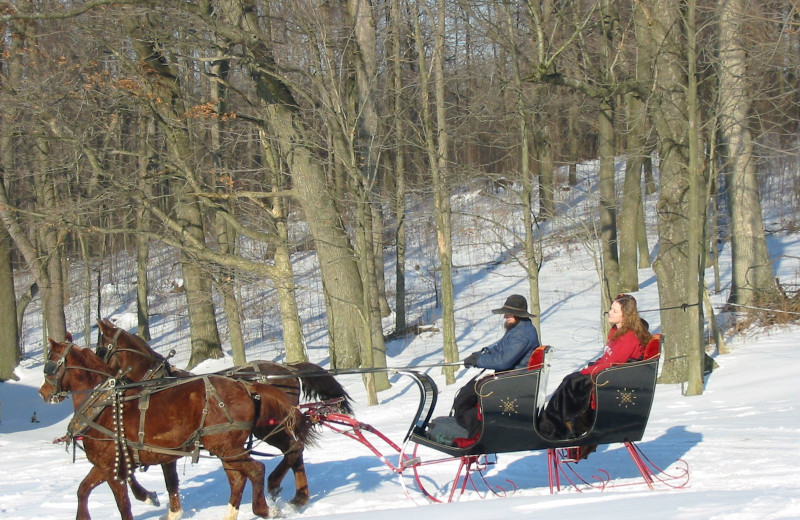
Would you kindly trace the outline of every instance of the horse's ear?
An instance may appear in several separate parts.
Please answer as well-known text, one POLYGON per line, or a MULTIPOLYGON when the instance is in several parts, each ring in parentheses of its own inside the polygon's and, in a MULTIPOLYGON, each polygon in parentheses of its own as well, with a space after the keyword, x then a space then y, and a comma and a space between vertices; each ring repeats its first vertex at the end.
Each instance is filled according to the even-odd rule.
POLYGON ((104 334, 104 335, 108 332, 110 324, 107 319, 103 318, 105 319, 98 319, 97 322, 99 328, 102 334, 104 334))
POLYGON ((53 339, 48 337, 48 342, 51 349, 57 345, 57 344, 53 339))

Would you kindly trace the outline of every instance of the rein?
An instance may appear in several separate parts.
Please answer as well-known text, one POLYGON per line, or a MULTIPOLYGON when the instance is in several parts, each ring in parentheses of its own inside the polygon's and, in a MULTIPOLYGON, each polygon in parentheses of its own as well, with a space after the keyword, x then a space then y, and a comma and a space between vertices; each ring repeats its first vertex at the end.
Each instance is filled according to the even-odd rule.
POLYGON ((248 380, 277 379, 291 377, 325 377, 331 375, 357 375, 386 372, 395 373, 405 372, 410 370, 414 370, 430 368, 453 367, 463 366, 463 362, 459 361, 457 362, 448 362, 399 367, 379 367, 365 368, 343 369, 334 369, 326 370, 324 374, 317 371, 304 371, 300 370, 294 371, 290 374, 252 374, 244 373, 235 377, 248 380))

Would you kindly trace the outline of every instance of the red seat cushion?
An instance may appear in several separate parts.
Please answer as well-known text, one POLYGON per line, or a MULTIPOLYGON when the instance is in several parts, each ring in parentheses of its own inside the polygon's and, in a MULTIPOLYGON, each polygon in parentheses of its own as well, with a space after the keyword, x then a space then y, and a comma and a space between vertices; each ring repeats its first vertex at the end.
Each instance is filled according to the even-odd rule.
POLYGON ((660 356, 660 346, 661 334, 654 334, 651 339, 648 343, 644 350, 643 360, 651 359, 660 356))
POLYGON ((546 346, 539 346, 534 350, 529 359, 527 369, 532 370, 538 369, 542 367, 544 362, 544 353, 546 346))

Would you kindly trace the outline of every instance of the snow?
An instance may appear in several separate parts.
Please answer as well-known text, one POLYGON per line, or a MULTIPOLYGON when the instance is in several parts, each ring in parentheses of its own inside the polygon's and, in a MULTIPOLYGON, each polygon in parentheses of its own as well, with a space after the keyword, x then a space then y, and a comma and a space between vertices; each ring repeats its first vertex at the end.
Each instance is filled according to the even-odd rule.
MULTIPOLYGON (((305 458, 311 496, 311 504, 297 511, 287 505, 295 490, 289 474, 276 507, 288 518, 325 518, 333 520, 432 518, 439 520, 530 518, 591 518, 595 520, 630 518, 766 520, 800 517, 800 449, 800 397, 795 390, 800 357, 796 339, 800 326, 767 329, 757 328, 726 338, 731 354, 714 356, 719 366, 707 379, 702 396, 684 397, 681 385, 658 385, 648 427, 639 447, 666 472, 675 472, 680 458, 689 465, 690 482, 678 490, 659 483, 654 491, 635 481, 638 474, 622 445, 602 446, 576 468, 588 477, 608 469, 616 486, 603 491, 566 489, 549 494, 545 452, 501 453, 487 475, 493 483, 517 490, 506 497, 488 496, 485 500, 471 491, 452 504, 430 504, 419 494, 407 499, 398 477, 363 445, 334 432, 324 430, 318 445, 307 450, 305 458)), ((91 467, 81 452, 74 456, 52 440, 63 435, 72 413, 72 402, 46 405, 36 393, 42 381, 41 352, 30 352, 17 371, 20 378, 0 385, 0 519, 67 519, 75 517, 77 487, 91 467), (34 411, 40 423, 30 422, 34 411)), ((551 391, 563 377, 598 356, 602 348, 598 292, 593 260, 582 247, 573 245, 550 249, 540 280, 543 342, 555 348, 548 386, 551 391)), ((488 266, 457 261, 456 288, 457 341, 462 357, 502 336, 502 318, 489 312, 513 293, 528 294, 527 281, 520 267, 510 262, 488 266)), ((408 377, 393 374, 392 388, 379 394, 380 405, 368 407, 360 375, 338 377, 356 401, 356 417, 381 431, 396 443, 401 443, 418 404, 418 389, 408 377)), ((202 458, 196 465, 185 458, 179 462, 184 519, 219 519, 226 513, 228 483, 217 459, 202 458)), ((417 366, 442 362, 440 332, 426 332, 387 344, 390 367, 417 366)), ((797 236, 771 235, 769 244, 776 257, 775 273, 784 280, 797 279, 800 242, 797 236)), ((168 501, 159 467, 136 475, 143 485, 159 494, 162 506, 148 506, 132 499, 135 519, 154 519, 166 515, 168 501)), ((445 415, 458 388, 477 371, 460 369, 457 384, 447 386, 438 368, 428 368, 441 390, 436 415, 445 415)), ((110 488, 103 484, 92 492, 89 507, 94 519, 119 518, 110 488)), ((639 272, 642 288, 635 294, 642 310, 658 308, 655 278, 651 268, 639 272)), ((159 333, 151 344, 162 353, 176 347, 176 331, 159 333)), ((324 365, 324 334, 317 333, 308 348, 324 365)), ((253 518, 248 485, 238 518, 253 518)), ((230 357, 201 365, 197 371, 210 371, 230 365, 230 357)), ((118 308, 120 323, 135 332, 129 308, 118 308)), ((658 312, 644 313, 654 332, 661 331, 658 312)), ((721 263, 724 284, 730 277, 727 255, 721 263)), ((398 457, 383 445, 377 445, 394 465, 398 457)), ((717 306, 724 301, 725 292, 712 296, 717 306)), ((174 319, 168 322, 186 328, 186 320, 174 319)), ((430 474, 436 476, 443 470, 431 465, 430 474)), ((262 458, 270 471, 276 462, 262 458)))

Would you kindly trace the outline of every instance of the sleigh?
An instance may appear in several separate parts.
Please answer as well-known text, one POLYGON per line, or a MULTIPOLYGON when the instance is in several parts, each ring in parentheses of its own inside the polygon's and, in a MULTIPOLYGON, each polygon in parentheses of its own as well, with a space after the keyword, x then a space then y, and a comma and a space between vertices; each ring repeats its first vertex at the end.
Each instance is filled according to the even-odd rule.
MULTIPOLYGON (((428 375, 416 373, 412 374, 423 392, 416 420, 410 431, 402 452, 408 452, 409 467, 420 490, 431 499, 439 501, 436 491, 428 491, 420 468, 437 462, 422 460, 419 454, 420 445, 429 448, 459 461, 457 472, 449 491, 448 500, 453 500, 456 491, 464 492, 468 486, 478 489, 476 473, 485 483, 484 472, 492 463, 491 454, 538 450, 547 450, 549 491, 559 490, 564 480, 579 490, 586 487, 603 488, 611 486, 611 478, 607 471, 601 471, 605 478, 593 477, 590 481, 577 474, 574 463, 580 461, 580 452, 594 446, 617 443, 623 444, 646 485, 652 489, 657 481, 681 488, 688 482, 688 468, 682 460, 676 475, 669 475, 652 463, 635 443, 643 438, 653 401, 660 354, 660 335, 655 335, 647 346, 642 360, 609 367, 594 376, 593 417, 589 429, 577 437, 557 440, 545 438, 537 429, 537 420, 546 402, 546 388, 551 347, 541 347, 534 352, 526 368, 495 374, 482 381, 479 391, 482 422, 477 438, 470 445, 459 447, 433 440, 426 434, 436 401, 437 389, 428 375)), ((489 491, 504 493, 505 489, 487 484, 489 491)))
POLYGON ((603 489, 615 486, 608 471, 601 470, 590 479, 583 478, 575 469, 583 448, 622 442, 646 485, 652 489, 657 482, 672 487, 685 487, 689 478, 688 465, 679 459, 671 475, 656 466, 635 443, 643 438, 653 400, 660 354, 660 335, 655 335, 646 348, 642 360, 609 367, 594 375, 593 418, 586 432, 574 438, 552 440, 542 436, 537 427, 537 419, 546 403, 546 390, 551 347, 539 347, 532 355, 526 368, 497 373, 481 380, 479 391, 482 422, 478 436, 459 446, 432 439, 428 433, 438 396, 438 389, 430 376, 415 370, 396 369, 392 371, 412 378, 419 390, 420 400, 412 423, 401 447, 374 427, 336 410, 336 402, 301 405, 302 410, 315 422, 360 442, 398 475, 408 497, 414 498, 405 483, 410 480, 423 495, 434 502, 451 501, 471 488, 478 493, 504 495, 515 490, 517 485, 509 481, 501 486, 490 483, 486 475, 500 453, 543 450, 547 452, 548 478, 551 493, 560 490, 564 481, 578 491, 588 488, 603 489), (399 455, 396 465, 383 452, 387 449, 399 455))

